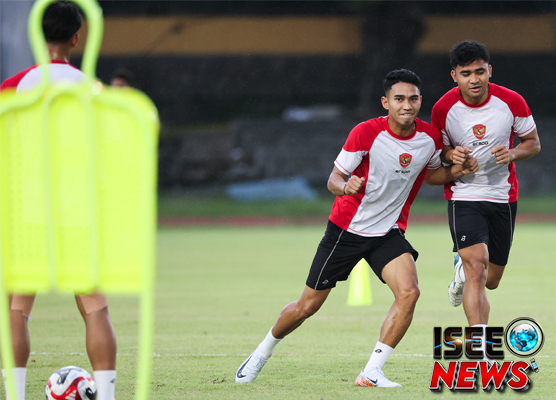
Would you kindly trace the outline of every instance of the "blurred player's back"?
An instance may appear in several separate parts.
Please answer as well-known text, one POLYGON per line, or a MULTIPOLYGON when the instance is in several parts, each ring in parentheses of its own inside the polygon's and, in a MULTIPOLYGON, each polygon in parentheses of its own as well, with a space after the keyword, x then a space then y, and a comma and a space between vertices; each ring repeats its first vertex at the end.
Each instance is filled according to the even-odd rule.
MULTIPOLYGON (((88 235, 86 206, 88 206, 86 184, 81 178, 86 174, 88 136, 75 133, 90 122, 80 101, 59 101, 57 97, 49 105, 44 121, 39 121, 35 118, 25 118, 26 109, 19 111, 17 117, 21 135, 19 146, 13 146, 18 153, 9 156, 18 157, 22 160, 17 172, 21 177, 22 200, 16 206, 22 207, 22 215, 27 226, 36 225, 32 230, 44 232, 39 224, 45 224, 44 203, 45 195, 44 152, 35 150, 44 148, 44 131, 49 132, 48 144, 55 143, 48 149, 71 155, 51 173, 59 175, 54 180, 62 183, 51 190, 60 201, 57 207, 56 218, 59 225, 63 226, 64 234, 73 237, 77 234, 88 235), (76 115, 81 126, 77 127, 75 121, 76 115)), ((43 32, 47 43, 51 64, 41 67, 33 66, 8 79, 0 86, 0 90, 13 90, 17 93, 32 89, 41 81, 41 68, 47 68, 50 76, 49 83, 80 82, 86 79, 83 73, 69 64, 70 56, 79 39, 78 31, 83 23, 79 8, 71 2, 60 1, 50 4, 45 10, 42 21, 43 32)), ((116 338, 109 315, 106 297, 98 292, 88 295, 76 295, 77 306, 85 322, 87 352, 93 368, 93 373, 98 389, 98 399, 114 400, 116 373, 116 338)), ((10 315, 15 361, 14 374, 20 400, 25 398, 26 367, 30 354, 30 341, 27 323, 33 306, 34 295, 13 294, 10 298, 10 315)), ((74 260, 73 252, 68 252, 65 262, 70 266, 74 260)), ((34 248, 28 254, 35 254, 38 250, 34 248)))

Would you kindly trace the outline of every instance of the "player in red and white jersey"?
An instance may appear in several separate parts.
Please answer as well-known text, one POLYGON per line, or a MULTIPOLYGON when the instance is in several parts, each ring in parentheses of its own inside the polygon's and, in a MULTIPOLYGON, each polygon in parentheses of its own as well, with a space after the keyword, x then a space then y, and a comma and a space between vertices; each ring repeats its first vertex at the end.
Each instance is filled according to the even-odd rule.
MULTIPOLYGON (((451 155, 457 149, 467 154, 472 154, 478 161, 480 168, 475 174, 465 176, 445 185, 445 199, 451 200, 486 201, 501 203, 514 202, 518 200, 518 185, 514 163, 516 154, 512 148, 515 135, 523 141, 532 140, 531 145, 538 141, 535 123, 530 110, 525 101, 519 94, 501 86, 487 82, 486 98, 477 104, 468 103, 459 86, 452 89, 441 98, 433 108, 432 123, 442 131, 445 148, 445 157, 452 162, 451 155), (512 162, 508 162, 510 155, 512 162)), ((523 148, 514 150, 523 153, 523 148)))
MULTIPOLYGON (((116 373, 116 338, 109 314, 106 296, 99 293, 88 295, 75 295, 76 303, 86 325, 86 347, 93 370, 94 379, 97 385, 97 395, 99 399, 114 400, 116 373)), ((78 32, 83 22, 79 8, 73 3, 61 1, 48 5, 43 17, 43 30, 52 62, 48 65, 50 82, 55 83, 65 81, 79 82, 86 78, 82 72, 69 64, 70 54, 79 41, 78 32)), ((35 300, 35 295, 14 294, 9 297, 11 329, 14 350, 15 368, 14 373, 19 396, 18 400, 25 400, 26 367, 30 354, 30 340, 27 322, 35 300)), ((39 83, 41 77, 40 68, 33 66, 4 81, 0 86, 0 91, 13 90, 20 92, 31 89, 39 83)))
POLYGON ((464 164, 441 168, 442 137, 438 129, 416 118, 421 106, 420 79, 412 71, 399 70, 389 73, 383 83, 385 95, 382 99, 383 106, 388 112, 388 116, 369 120, 358 125, 352 130, 337 158, 328 182, 328 188, 336 197, 325 234, 319 245, 306 282, 306 286, 299 300, 286 306, 273 327, 251 356, 236 371, 236 382, 252 382, 273 353, 277 344, 320 308, 337 282, 346 280, 356 264, 364 258, 382 282, 387 284, 394 294, 395 300, 382 326, 379 339, 369 361, 355 382, 357 386, 396 387, 402 386, 384 377, 382 367, 409 327, 419 294, 417 274, 415 264, 418 253, 404 237, 410 207, 424 179, 431 184, 441 184, 477 170, 476 160, 470 156, 464 164))
MULTIPOLYGON (((41 67, 35 65, 5 80, 0 86, 0 91, 12 89, 19 93, 32 89, 37 86, 41 78, 41 67)), ((67 81, 75 82, 79 82, 86 78, 83 72, 69 64, 69 59, 64 59, 60 60, 56 59, 52 59, 51 63, 45 67, 49 69, 49 79, 51 83, 55 83, 67 81)))
POLYGON ((364 180, 368 190, 356 193, 351 196, 339 196, 335 200, 329 220, 344 230, 361 236, 376 237, 384 235, 394 228, 406 230, 409 208, 424 178, 426 171, 437 169, 440 165, 440 147, 438 131, 430 125, 415 118, 415 129, 408 137, 400 137, 389 128, 389 117, 381 117, 358 124, 351 132, 343 148, 335 161, 336 172, 346 176, 354 175, 364 180), (392 147, 396 149, 396 153, 391 152, 392 147))
POLYGON ((444 95, 435 105, 432 112, 432 123, 442 131, 444 144, 442 158, 444 162, 455 164, 463 163, 470 154, 477 159, 479 170, 474 174, 462 176, 445 186, 445 197, 449 202, 449 222, 456 255, 454 279, 449 287, 450 304, 457 306, 463 302, 464 310, 470 326, 487 326, 491 307, 485 290, 498 287, 508 260, 514 230, 518 196, 518 185, 514 162, 532 157, 540 152, 540 142, 531 112, 524 99, 517 93, 501 86, 489 82, 492 72, 488 52, 484 45, 473 41, 464 41, 454 46, 450 53, 451 75, 457 86, 444 95), (515 135, 520 139, 519 146, 514 146, 515 135))

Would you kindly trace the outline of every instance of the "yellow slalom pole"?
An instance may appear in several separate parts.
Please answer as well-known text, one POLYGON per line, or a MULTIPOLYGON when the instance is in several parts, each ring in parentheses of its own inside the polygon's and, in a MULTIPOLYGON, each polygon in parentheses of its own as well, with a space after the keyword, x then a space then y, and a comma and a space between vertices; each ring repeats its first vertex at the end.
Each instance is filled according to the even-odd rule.
MULTIPOLYGON (((159 123, 157 110, 151 100, 137 90, 119 91, 96 84, 95 69, 102 36, 102 11, 95 0, 72 0, 83 10, 89 24, 89 33, 83 59, 83 71, 88 78, 81 83, 48 84, 47 68, 43 68, 41 83, 36 89, 27 93, 4 92, 0 98, 0 205, 0 273, 0 338, 2 365, 6 370, 9 397, 18 399, 13 374, 13 352, 10 335, 7 293, 51 289, 87 293, 96 290, 106 293, 141 294, 138 370, 136 392, 138 400, 147 400, 150 396, 154 319, 157 147, 159 123), (22 187, 22 127, 35 135, 30 158, 45 164, 40 177, 25 177, 25 182, 43 182, 46 187, 33 206, 25 205, 22 187), (64 208, 64 216, 76 225, 60 225, 60 204, 64 204, 68 182, 60 172, 67 170, 68 165, 73 167, 72 172, 83 184, 78 192, 83 193, 84 200, 71 203, 72 209, 64 208), (46 235, 24 223, 22 215, 26 209, 48 230, 46 235), (72 258, 58 256, 57 249, 71 250, 72 258), (63 149, 58 145, 63 137, 72 138, 63 149), (41 250, 34 252, 23 251, 26 246, 41 250), (66 234, 78 227, 78 235, 66 234), (35 146, 43 140, 45 146, 35 146), (58 121, 65 121, 60 127, 58 121)), ((44 11, 54 0, 36 0, 29 21, 29 30, 33 52, 39 66, 50 62, 41 26, 44 11)))
POLYGON ((2 366, 6 374, 5 386, 7 392, 10 396, 9 398, 18 399, 18 395, 13 372, 15 363, 12 345, 9 311, 8 296, 5 289, 4 278, 4 274, 0 264, 0 338, 1 342, 0 343, 2 366))
POLYGON ((373 301, 372 296, 370 276, 370 268, 367 262, 363 258, 354 268, 350 274, 349 291, 347 304, 350 306, 361 306, 372 305, 373 301))

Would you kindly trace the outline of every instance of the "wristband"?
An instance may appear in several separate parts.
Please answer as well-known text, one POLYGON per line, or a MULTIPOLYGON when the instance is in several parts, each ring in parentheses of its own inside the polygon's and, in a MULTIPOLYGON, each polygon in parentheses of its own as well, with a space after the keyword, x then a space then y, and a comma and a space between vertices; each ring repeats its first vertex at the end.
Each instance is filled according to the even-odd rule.
POLYGON ((343 190, 343 194, 346 195, 347 195, 346 191, 345 191, 347 184, 347 182, 345 182, 343 190))

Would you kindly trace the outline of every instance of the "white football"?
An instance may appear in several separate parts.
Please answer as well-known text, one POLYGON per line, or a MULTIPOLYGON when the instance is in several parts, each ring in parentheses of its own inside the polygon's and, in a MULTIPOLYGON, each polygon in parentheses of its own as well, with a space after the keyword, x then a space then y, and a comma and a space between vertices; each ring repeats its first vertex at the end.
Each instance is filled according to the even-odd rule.
POLYGON ((60 369, 51 375, 47 383, 45 390, 47 400, 95 400, 97 396, 97 390, 95 382, 89 373, 85 370, 81 368, 73 366, 69 366, 60 369))

